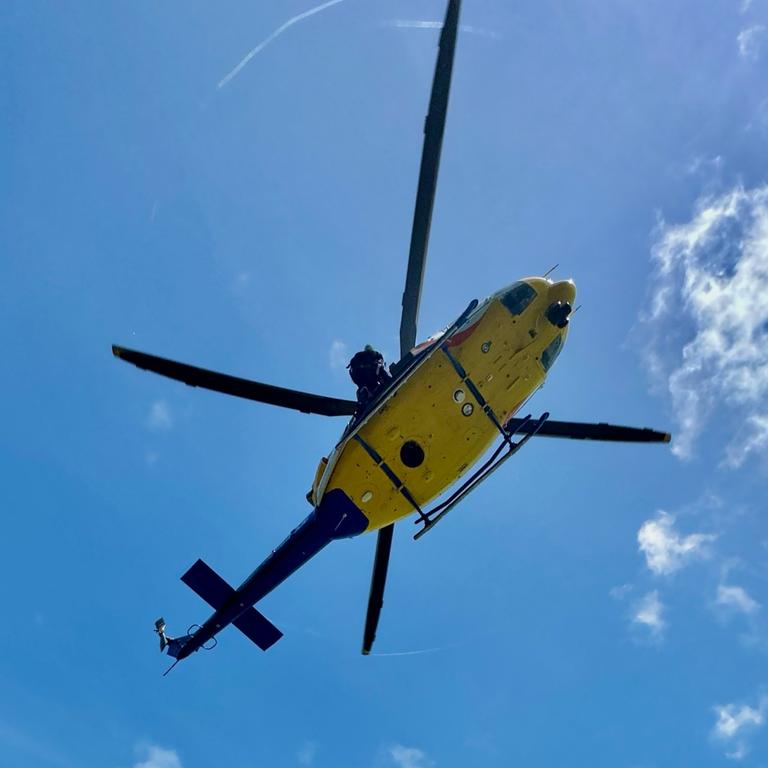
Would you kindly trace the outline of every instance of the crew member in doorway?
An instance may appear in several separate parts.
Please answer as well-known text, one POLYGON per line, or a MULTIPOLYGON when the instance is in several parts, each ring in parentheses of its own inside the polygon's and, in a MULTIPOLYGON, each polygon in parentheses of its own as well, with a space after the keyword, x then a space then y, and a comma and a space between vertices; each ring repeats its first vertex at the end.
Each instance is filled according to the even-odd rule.
POLYGON ((365 406, 374 396, 379 389, 387 384, 392 378, 385 368, 383 356, 370 345, 366 345, 364 349, 353 356, 348 366, 351 378, 357 387, 357 399, 361 406, 365 406))

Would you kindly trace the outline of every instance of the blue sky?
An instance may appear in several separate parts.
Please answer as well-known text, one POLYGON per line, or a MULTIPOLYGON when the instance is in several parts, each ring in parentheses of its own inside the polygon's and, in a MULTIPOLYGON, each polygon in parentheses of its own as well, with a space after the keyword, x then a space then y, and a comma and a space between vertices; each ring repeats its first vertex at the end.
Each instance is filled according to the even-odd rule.
POLYGON ((312 1, 69 3, 9 0, 0 26, 3 84, 0 94, 0 345, 3 351, 0 445, 0 574, 5 619, 0 627, 0 765, 30 768, 122 768, 281 767, 434 768, 523 765, 670 766, 768 765, 768 535, 764 503, 768 454, 768 41, 766 0, 517 2, 465 0, 420 323, 422 338, 446 324, 472 299, 559 262, 558 276, 575 278, 581 304, 564 351, 532 408, 565 418, 671 428, 674 448, 533 442, 437 529, 416 544, 406 522, 397 532, 376 657, 359 656, 374 537, 335 543, 261 604, 286 637, 265 655, 234 630, 166 678, 151 628, 160 613, 176 631, 207 616, 207 607, 177 579, 198 556, 236 583, 309 511, 304 498, 318 460, 333 444, 344 424, 196 391, 117 363, 109 352, 113 342, 236 374, 338 396, 353 394, 342 361, 367 342, 394 356, 421 140, 438 31, 445 5, 437 0, 344 0, 285 28, 222 85, 240 61, 290 20, 312 9, 312 1))

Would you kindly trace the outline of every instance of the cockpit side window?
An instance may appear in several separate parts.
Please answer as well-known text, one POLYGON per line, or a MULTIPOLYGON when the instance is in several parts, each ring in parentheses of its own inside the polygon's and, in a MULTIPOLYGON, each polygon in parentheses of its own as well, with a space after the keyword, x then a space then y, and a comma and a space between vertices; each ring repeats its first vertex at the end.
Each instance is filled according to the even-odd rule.
POLYGON ((544 350, 541 355, 541 364, 547 373, 557 358, 561 350, 563 341, 562 334, 558 334, 548 346, 544 350))
POLYGON ((521 315, 527 307, 537 296, 536 292, 528 283, 522 282, 517 282, 504 294, 501 300, 504 306, 509 310, 512 315, 521 315))

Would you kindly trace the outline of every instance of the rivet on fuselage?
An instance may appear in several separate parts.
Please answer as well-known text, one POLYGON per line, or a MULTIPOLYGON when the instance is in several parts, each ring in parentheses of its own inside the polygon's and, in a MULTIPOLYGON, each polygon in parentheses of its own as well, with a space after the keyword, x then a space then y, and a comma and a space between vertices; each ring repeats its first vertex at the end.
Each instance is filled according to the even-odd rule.
POLYGON ((369 491, 367 491, 362 494, 361 499, 362 503, 367 503, 371 501, 373 497, 373 492, 369 491))
POLYGON ((461 388, 455 390, 453 394, 453 398, 456 403, 462 403, 465 398, 465 393, 461 388))
POLYGON ((491 347, 491 343, 490 341, 486 341, 481 345, 481 349, 482 353, 487 353, 489 352, 491 347))
POLYGON ((465 403, 462 407, 461 411, 463 415, 468 417, 473 414, 474 406, 470 403, 465 403))

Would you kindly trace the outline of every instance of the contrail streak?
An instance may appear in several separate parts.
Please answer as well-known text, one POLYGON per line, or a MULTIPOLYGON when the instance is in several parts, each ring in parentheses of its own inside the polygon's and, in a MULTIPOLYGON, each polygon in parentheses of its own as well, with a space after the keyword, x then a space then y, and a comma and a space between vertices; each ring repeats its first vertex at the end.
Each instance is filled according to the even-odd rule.
POLYGON ((276 29, 265 39, 249 52, 218 84, 218 90, 227 85, 247 65, 249 61, 285 31, 295 24, 311 16, 339 3, 343 2, 343 0, 328 0, 328 1, 307 11, 294 16, 276 29))
POLYGON ((452 644, 452 645, 416 650, 399 652, 379 653, 370 653, 369 656, 380 657, 386 657, 405 656, 418 655, 443 651, 459 647, 463 644, 452 644))
POLYGON ((442 29, 443 23, 439 21, 417 20, 393 20, 385 23, 389 26, 400 28, 413 28, 436 29, 442 29))
MULTIPOLYGON (((399 28, 416 29, 442 29, 443 25, 442 21, 420 20, 409 20, 396 19, 383 22, 384 26, 399 28)), ((501 39, 501 34, 482 28, 463 24, 459 26, 459 30, 463 32, 493 39, 501 39)))

